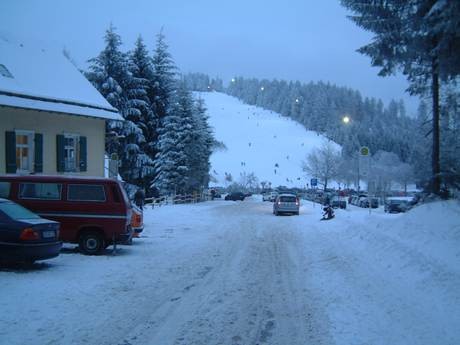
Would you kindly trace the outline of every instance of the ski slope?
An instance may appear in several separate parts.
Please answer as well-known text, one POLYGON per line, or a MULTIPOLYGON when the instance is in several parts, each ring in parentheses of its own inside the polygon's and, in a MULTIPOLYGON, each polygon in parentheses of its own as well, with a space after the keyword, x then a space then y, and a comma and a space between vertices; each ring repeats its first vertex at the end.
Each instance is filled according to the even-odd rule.
POLYGON ((303 187, 309 182, 311 177, 306 175, 302 170, 302 162, 310 151, 320 146, 328 139, 314 132, 308 131, 300 124, 277 113, 254 106, 247 105, 235 98, 221 93, 213 92, 195 94, 205 101, 210 119, 210 123, 213 128, 216 140, 223 142, 227 149, 214 152, 211 158, 211 174, 215 179, 214 185, 226 186, 225 173, 231 173, 234 182, 238 182, 242 174, 254 173, 260 181, 271 182, 272 186, 303 187))

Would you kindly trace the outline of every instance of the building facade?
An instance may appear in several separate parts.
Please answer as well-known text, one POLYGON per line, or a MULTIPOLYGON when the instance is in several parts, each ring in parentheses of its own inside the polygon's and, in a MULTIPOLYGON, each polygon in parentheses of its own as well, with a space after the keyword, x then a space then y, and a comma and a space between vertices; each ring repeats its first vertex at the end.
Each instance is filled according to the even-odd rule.
POLYGON ((110 106, 86 78, 66 59, 62 53, 50 50, 38 49, 34 46, 10 41, 0 36, 0 174, 71 174, 95 176, 104 176, 105 138, 105 124, 107 120, 122 120, 116 109, 110 106))

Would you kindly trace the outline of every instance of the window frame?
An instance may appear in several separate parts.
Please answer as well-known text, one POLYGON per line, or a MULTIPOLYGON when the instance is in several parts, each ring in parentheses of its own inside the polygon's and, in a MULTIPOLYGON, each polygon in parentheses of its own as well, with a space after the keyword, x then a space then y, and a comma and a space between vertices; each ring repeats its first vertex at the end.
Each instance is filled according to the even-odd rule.
POLYGON ((18 199, 23 200, 32 200, 53 201, 61 201, 63 200, 62 196, 62 192, 63 188, 61 183, 47 182, 20 182, 18 185, 18 199), (21 195, 21 186, 26 184, 52 184, 58 186, 59 194, 58 198, 52 198, 32 197, 25 197, 21 195))
POLYGON ((35 145, 35 131, 31 130, 26 130, 18 129, 14 131, 15 133, 15 146, 16 168, 16 172, 20 174, 25 172, 26 174, 34 172, 34 167, 35 145), (19 165, 17 164, 18 160, 17 151, 18 147, 23 148, 28 148, 29 153, 28 154, 28 161, 29 169, 22 169, 22 161, 23 160, 19 159, 19 165), (22 144, 18 144, 17 136, 28 136, 28 145, 22 144))
POLYGON ((79 161, 80 163, 80 136, 79 134, 71 133, 63 133, 64 140, 64 144, 63 148, 64 152, 64 172, 66 173, 79 172, 80 170, 79 161), (74 153, 74 164, 73 168, 69 168, 68 162, 68 158, 66 158, 66 152, 72 148, 65 143, 66 139, 73 139, 74 141, 74 147, 73 145, 74 153))
POLYGON ((67 184, 66 193, 67 191, 67 201, 72 202, 96 202, 103 203, 107 202, 107 195, 104 184, 96 183, 98 184, 74 184, 71 183, 67 184), (70 187, 73 186, 98 186, 102 187, 103 195, 104 193, 104 200, 93 200, 87 199, 83 200, 79 199, 71 199, 70 196, 70 187))

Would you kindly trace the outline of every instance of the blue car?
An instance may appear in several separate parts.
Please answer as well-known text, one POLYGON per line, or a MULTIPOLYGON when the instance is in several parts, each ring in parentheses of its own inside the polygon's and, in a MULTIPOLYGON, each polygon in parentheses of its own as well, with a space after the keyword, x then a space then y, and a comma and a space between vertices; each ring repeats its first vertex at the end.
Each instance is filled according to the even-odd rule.
POLYGON ((9 200, 0 198, 0 262, 21 262, 32 263, 38 260, 43 260, 55 257, 59 255, 63 243, 58 240, 60 223, 42 218, 29 210, 9 200))

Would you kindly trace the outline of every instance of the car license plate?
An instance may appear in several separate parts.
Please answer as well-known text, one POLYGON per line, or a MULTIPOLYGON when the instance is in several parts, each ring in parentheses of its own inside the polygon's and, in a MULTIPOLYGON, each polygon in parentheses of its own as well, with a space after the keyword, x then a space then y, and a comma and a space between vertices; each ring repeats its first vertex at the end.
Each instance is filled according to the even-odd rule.
POLYGON ((53 230, 49 231, 43 231, 42 234, 43 238, 51 238, 55 237, 55 231, 51 231, 53 230))

